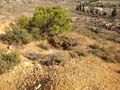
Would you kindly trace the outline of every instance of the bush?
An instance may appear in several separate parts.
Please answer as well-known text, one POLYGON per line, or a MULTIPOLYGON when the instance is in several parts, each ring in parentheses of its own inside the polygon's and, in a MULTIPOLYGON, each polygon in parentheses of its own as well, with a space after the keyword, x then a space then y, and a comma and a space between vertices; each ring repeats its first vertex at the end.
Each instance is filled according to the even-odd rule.
POLYGON ((88 46, 93 49, 99 49, 100 48, 98 44, 95 44, 88 46))
POLYGON ((91 46, 90 47, 94 50, 90 51, 92 52, 92 54, 96 55, 96 56, 101 58, 102 59, 107 62, 112 62, 113 63, 120 62, 113 56, 116 54, 115 49, 111 47, 109 48, 101 48, 95 45, 91 46))
POLYGON ((48 42, 53 46, 56 48, 59 48, 64 50, 68 50, 72 47, 74 47, 80 45, 79 38, 75 38, 73 37, 75 36, 71 37, 68 35, 64 34, 62 35, 58 35, 54 37, 48 38, 48 42))
POLYGON ((25 26, 29 27, 27 28, 29 32, 33 34, 36 39, 36 37, 39 38, 39 36, 43 36, 42 37, 46 35, 51 36, 61 33, 65 31, 68 31, 69 30, 71 25, 70 21, 67 16, 66 10, 60 7, 37 7, 35 10, 33 17, 30 20, 30 22, 26 17, 22 17, 20 20, 20 23, 22 20, 23 24, 20 25, 23 27, 27 27, 25 26), (29 21, 29 26, 28 24, 29 21))
POLYGON ((4 53, 0 54, 0 74, 1 74, 7 71, 12 68, 20 62, 19 55, 19 53, 18 55, 15 51, 14 53, 4 53))
POLYGON ((38 60, 40 58, 40 54, 36 53, 33 52, 33 53, 26 52, 24 55, 24 57, 25 57, 31 60, 38 60))
POLYGON ((60 52, 56 52, 55 54, 51 55, 50 55, 49 59, 50 58, 47 62, 46 60, 46 65, 50 66, 51 65, 59 65, 65 63, 68 59, 69 61, 69 54, 66 52, 62 52, 64 51, 60 52))
POLYGON ((28 34, 26 30, 18 28, 13 28, 13 30, 11 31, 6 32, 6 35, 4 37, 4 41, 7 41, 8 44, 25 44, 31 41, 31 35, 29 33, 28 34))
POLYGON ((30 18, 29 18, 25 16, 20 16, 18 19, 18 23, 19 27, 25 29, 23 28, 28 28, 29 24, 30 18))
POLYGON ((47 42, 42 42, 37 46, 43 49, 47 50, 51 48, 50 44, 47 42))

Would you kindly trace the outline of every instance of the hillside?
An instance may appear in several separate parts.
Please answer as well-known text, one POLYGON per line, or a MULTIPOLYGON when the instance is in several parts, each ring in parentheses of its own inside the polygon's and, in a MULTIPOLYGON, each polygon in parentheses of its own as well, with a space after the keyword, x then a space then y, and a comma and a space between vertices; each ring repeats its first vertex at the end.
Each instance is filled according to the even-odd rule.
POLYGON ((120 12, 119 8, 114 8, 114 5, 118 5, 119 0, 99 0, 99 2, 94 3, 94 2, 84 8, 83 7, 84 5, 77 2, 69 2, 70 1, 78 1, 76 0, 67 0, 68 2, 60 2, 64 0, 0 0, 0 90, 120 90, 120 28, 120 12), (103 7, 97 8, 93 7, 99 7, 99 5, 103 7), (114 9, 114 14, 111 13, 114 9))

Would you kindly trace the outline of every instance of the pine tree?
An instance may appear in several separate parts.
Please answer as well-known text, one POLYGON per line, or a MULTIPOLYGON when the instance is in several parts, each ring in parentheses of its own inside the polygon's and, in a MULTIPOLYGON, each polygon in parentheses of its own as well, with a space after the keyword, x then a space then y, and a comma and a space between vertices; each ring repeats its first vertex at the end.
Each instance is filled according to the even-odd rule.
POLYGON ((69 19, 68 19, 66 10, 58 6, 56 7, 37 7, 35 10, 35 12, 30 22, 30 26, 32 26, 29 28, 37 28, 37 33, 40 35, 45 35, 43 34, 51 35, 55 35, 61 33, 65 31, 68 31, 70 28, 71 24, 69 19))

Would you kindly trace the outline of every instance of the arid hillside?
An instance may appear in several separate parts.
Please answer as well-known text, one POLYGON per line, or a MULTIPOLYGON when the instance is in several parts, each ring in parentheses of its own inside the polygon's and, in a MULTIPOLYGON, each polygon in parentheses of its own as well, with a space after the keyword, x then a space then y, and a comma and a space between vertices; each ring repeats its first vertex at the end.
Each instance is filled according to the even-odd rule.
POLYGON ((118 7, 116 9, 114 6, 116 1, 119 2, 119 0, 99 0, 98 2, 94 2, 87 4, 83 4, 79 2, 69 2, 58 0, 12 0, 0 0, 0 90, 120 90, 120 28, 120 11, 118 7), (95 8, 100 5, 103 6, 102 11, 98 11, 102 8, 95 8), (115 2, 111 3, 108 2, 115 2))

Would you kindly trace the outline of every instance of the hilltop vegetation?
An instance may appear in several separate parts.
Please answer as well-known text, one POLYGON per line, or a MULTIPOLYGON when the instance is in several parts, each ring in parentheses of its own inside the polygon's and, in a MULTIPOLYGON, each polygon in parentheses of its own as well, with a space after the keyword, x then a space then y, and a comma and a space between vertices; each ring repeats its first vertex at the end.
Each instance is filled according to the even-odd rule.
POLYGON ((37 7, 35 10, 33 17, 31 17, 23 16, 19 17, 18 21, 18 25, 17 27, 13 27, 13 30, 11 31, 6 32, 6 34, 7 35, 3 36, 3 40, 8 42, 10 44, 25 44, 31 41, 33 39, 31 38, 36 39, 47 38, 49 36, 53 36, 69 30, 70 30, 71 25, 70 21, 67 16, 66 10, 60 7, 37 7))

